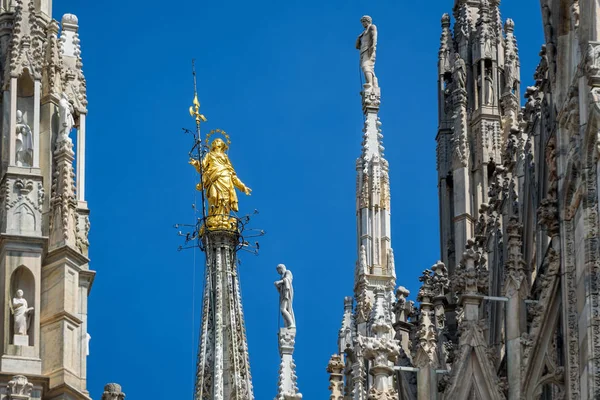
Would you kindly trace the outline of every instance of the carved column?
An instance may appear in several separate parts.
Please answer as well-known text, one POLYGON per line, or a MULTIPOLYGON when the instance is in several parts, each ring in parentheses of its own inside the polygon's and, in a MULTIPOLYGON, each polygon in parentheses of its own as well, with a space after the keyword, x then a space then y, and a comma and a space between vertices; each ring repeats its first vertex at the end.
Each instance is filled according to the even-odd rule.
POLYGON ((77 199, 80 203, 85 201, 85 159, 86 137, 86 114, 81 114, 79 120, 79 126, 77 132, 77 199))
POLYGON ((237 267, 236 249, 239 239, 237 231, 207 231, 202 236, 207 255, 205 294, 203 307, 201 343, 198 358, 198 365, 196 387, 196 400, 250 400, 254 398, 251 380, 245 326, 242 309, 237 267))
POLYGON ((433 272, 432 279, 433 303, 434 307, 434 322, 436 331, 437 339, 438 366, 443 369, 446 364, 447 356, 445 348, 447 341, 446 336, 447 332, 446 317, 446 309, 448 302, 446 295, 449 289, 449 284, 448 271, 444 263, 439 261, 431 267, 433 272))
POLYGON ((453 151, 453 187, 454 227, 455 265, 459 264, 461 255, 468 239, 472 234, 473 230, 472 201, 470 175, 468 166, 469 154, 469 146, 467 136, 467 92, 462 88, 456 88, 453 93, 455 114, 454 125, 454 130, 452 142, 453 151))
POLYGON ((505 266, 505 276, 504 289, 505 295, 508 299, 505 315, 506 321, 506 350, 508 385, 509 389, 508 400, 520 400, 522 397, 521 389, 522 385, 521 379, 522 375, 522 356, 521 335, 523 331, 521 323, 524 313, 523 307, 527 293, 525 279, 525 263, 522 256, 521 248, 522 244, 521 237, 521 227, 516 217, 509 222, 506 230, 508 237, 508 249, 507 247, 508 260, 505 266))
POLYGON ((343 316, 342 325, 338 334, 338 350, 340 355, 343 355, 346 349, 352 346, 352 318, 353 298, 348 296, 344 298, 344 312, 343 316))
POLYGON ((344 400, 343 385, 343 377, 344 363, 343 363, 340 355, 334 354, 330 359, 327 367, 327 371, 330 375, 329 382, 330 380, 329 389, 331 391, 330 400, 344 400))
POLYGON ((53 174, 51 200, 50 234, 49 247, 50 251, 62 246, 76 247, 76 232, 75 228, 76 220, 76 211, 77 205, 75 197, 75 191, 73 163, 74 159, 73 144, 70 138, 56 143, 56 148, 54 152, 53 174))
POLYGON ((415 366, 419 368, 417 375, 417 382, 418 400, 427 400, 435 397, 436 383, 433 379, 434 370, 438 363, 437 350, 437 334, 434 321, 435 316, 434 314, 432 301, 434 296, 432 270, 425 270, 419 280, 423 282, 416 299, 420 303, 419 328, 416 334, 416 350, 413 358, 415 366))
POLYGON ((357 304, 356 311, 357 331, 363 335, 367 335, 367 321, 374 299, 374 292, 376 285, 385 287, 387 300, 392 303, 396 277, 391 246, 390 201, 390 187, 388 171, 388 163, 384 156, 383 137, 381 130, 381 123, 378 116, 381 99, 379 86, 361 91, 364 120, 363 138, 361 155, 356 164, 357 172, 357 240, 359 253, 358 269, 355 279, 354 291, 357 304))
POLYGON ((279 331, 279 351, 281 359, 279 373, 278 390, 278 394, 275 400, 298 400, 302 399, 302 395, 299 392, 297 385, 297 378, 295 370, 296 366, 293 359, 296 332, 296 328, 288 328, 282 327, 279 331))
POLYGON ((414 325, 409 322, 409 318, 413 316, 415 311, 414 302, 407 299, 410 293, 405 287, 401 286, 396 291, 396 301, 394 305, 395 320, 394 327, 396 334, 395 338, 400 342, 402 348, 408 350, 410 346, 410 334, 414 325))
POLYGON ((367 400, 366 387, 366 381, 365 362, 363 348, 363 344, 361 340, 362 336, 358 336, 355 343, 353 351, 352 368, 351 376, 352 384, 352 391, 351 395, 352 400, 367 400))
POLYGON ((397 396, 397 392, 393 384, 393 379, 394 373, 393 366, 400 354, 400 347, 398 342, 393 337, 393 329, 389 315, 385 308, 385 292, 382 288, 375 289, 375 302, 372 313, 369 320, 369 326, 372 337, 358 336, 358 342, 363 351, 364 356, 370 363, 369 373, 372 377, 372 383, 368 395, 370 399, 376 399, 397 396))

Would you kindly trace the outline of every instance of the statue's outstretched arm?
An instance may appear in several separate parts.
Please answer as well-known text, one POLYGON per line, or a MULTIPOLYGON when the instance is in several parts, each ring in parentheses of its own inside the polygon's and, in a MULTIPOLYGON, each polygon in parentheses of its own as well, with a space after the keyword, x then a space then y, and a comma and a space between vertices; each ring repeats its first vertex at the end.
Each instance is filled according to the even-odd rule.
POLYGON ((235 173, 234 173, 232 177, 232 181, 235 187, 244 192, 247 194, 249 194, 250 189, 239 179, 235 173))
POLYGON ((191 158, 189 162, 189 164, 193 165, 199 174, 200 172, 200 162, 198 160, 191 158))

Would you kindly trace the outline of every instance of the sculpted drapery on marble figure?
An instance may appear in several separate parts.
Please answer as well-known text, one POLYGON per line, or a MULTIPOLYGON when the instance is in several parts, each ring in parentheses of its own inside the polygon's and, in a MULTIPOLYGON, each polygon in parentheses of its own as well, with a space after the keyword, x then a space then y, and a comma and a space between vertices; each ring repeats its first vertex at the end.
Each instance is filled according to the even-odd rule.
POLYGON ((456 89, 466 90, 466 66, 465 62, 458 53, 455 53, 455 56, 453 72, 453 78, 455 81, 456 89))
POLYGON ((16 293, 16 297, 12 301, 12 308, 14 319, 14 335, 27 335, 28 328, 29 324, 29 318, 33 310, 33 307, 28 307, 27 300, 22 296, 24 295, 23 291, 19 289, 16 293))
POLYGON ((366 15, 361 18, 361 23, 365 29, 358 37, 356 43, 356 47, 360 52, 360 66, 364 74, 366 82, 364 86, 365 89, 369 89, 373 87, 378 87, 378 81, 374 71, 375 60, 376 58, 377 34, 377 28, 372 22, 372 18, 366 15))
POLYGON ((17 110, 16 115, 16 165, 22 167, 31 167, 33 164, 33 135, 30 127, 24 120, 22 110, 17 110))
POLYGON ((198 190, 205 190, 209 207, 206 225, 208 229, 231 229, 235 228, 235 224, 230 217, 230 212, 238 212, 238 200, 235 188, 250 196, 251 190, 238 177, 225 151, 229 148, 222 139, 218 138, 211 143, 210 150, 201 161, 192 158, 189 163, 193 165, 202 177, 202 183, 197 185, 198 190))
POLYGON ((59 116, 60 121, 59 134, 57 139, 57 143, 62 142, 69 139, 69 135, 75 124, 73 115, 74 111, 74 107, 69 100, 67 95, 62 92, 62 96, 59 102, 59 116))
POLYGON ((285 264, 279 264, 276 268, 281 277, 282 278, 274 283, 280 295, 280 310, 284 320, 284 328, 295 328, 295 317, 293 309, 293 303, 294 291, 292 281, 293 283, 293 276, 291 271, 286 269, 285 264))

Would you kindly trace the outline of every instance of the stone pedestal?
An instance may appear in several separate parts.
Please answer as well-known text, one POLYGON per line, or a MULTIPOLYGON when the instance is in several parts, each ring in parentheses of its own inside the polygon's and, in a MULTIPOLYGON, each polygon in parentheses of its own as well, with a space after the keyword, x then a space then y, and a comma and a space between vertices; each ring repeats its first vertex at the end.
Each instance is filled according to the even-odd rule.
POLYGON ((201 341, 198 359, 197 375, 195 389, 195 400, 254 400, 249 364, 248 349, 240 290, 236 251, 239 240, 239 232, 232 230, 206 230, 201 234, 207 256, 206 275, 203 304, 201 341))
POLYGON ((16 334, 13 338, 13 344, 16 346, 29 346, 29 336, 27 335, 20 335, 16 334))
POLYGON ((297 378, 295 370, 295 364, 293 358, 293 354, 295 342, 296 328, 293 327, 289 328, 280 328, 278 335, 279 339, 279 351, 281 358, 281 362, 279 371, 278 394, 275 400, 298 400, 302 399, 302 394, 299 393, 297 385, 297 378))

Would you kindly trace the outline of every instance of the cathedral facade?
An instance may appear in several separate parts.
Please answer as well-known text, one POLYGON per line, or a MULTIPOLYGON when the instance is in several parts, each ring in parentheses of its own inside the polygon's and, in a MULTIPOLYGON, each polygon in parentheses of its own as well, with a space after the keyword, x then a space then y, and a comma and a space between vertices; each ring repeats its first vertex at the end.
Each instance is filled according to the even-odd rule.
MULTIPOLYGON (((540 0, 545 38, 536 70, 521 73, 514 21, 501 18, 499 0, 455 0, 452 14, 442 15, 438 68, 438 101, 437 162, 440 214, 440 259, 419 278, 422 284, 415 303, 408 300, 409 292, 396 279, 389 225, 390 198, 388 164, 383 155, 381 127, 377 114, 382 100, 372 66, 363 60, 362 37, 357 44, 366 81, 362 96, 365 123, 361 158, 357 162, 357 218, 358 230, 354 296, 345 298, 342 326, 338 338, 338 352, 332 356, 327 368, 330 378, 331 399, 513 399, 600 399, 600 239, 599 235, 600 75, 600 5, 593 0, 540 0)), ((376 29, 365 27, 364 36, 374 31, 376 40, 376 29)))
MULTIPOLYGON (((1 0, 0 5, 0 85, 2 89, 0 123, 2 134, 0 149, 0 286, 4 294, 0 300, 0 400, 64 399, 83 400, 90 398, 86 383, 86 368, 89 345, 87 300, 96 273, 89 266, 88 252, 89 212, 85 196, 85 145, 87 106, 86 83, 82 70, 82 62, 77 16, 65 14, 60 23, 52 18, 52 0, 1 0)), ((105 387, 104 400, 122 400, 124 396, 119 385, 110 384, 105 387)))

